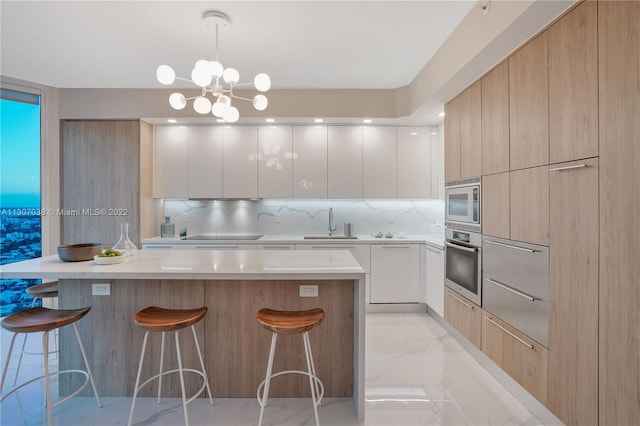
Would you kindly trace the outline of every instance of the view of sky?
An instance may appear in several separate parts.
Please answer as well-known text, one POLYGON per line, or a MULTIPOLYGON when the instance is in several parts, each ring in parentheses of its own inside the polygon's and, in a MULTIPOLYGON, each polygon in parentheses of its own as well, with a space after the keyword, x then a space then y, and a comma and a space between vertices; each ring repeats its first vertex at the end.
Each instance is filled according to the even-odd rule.
POLYGON ((0 208, 21 207, 40 207, 40 106, 11 100, 1 99, 0 104, 0 208))

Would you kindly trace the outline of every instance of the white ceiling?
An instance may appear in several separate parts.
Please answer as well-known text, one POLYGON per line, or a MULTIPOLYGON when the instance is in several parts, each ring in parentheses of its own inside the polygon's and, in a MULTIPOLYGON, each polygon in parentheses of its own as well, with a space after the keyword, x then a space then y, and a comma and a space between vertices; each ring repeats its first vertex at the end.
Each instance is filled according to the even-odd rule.
POLYGON ((179 76, 188 77, 195 61, 202 58, 214 59, 215 38, 213 32, 205 28, 202 22, 203 13, 209 10, 218 10, 230 15, 232 27, 220 30, 219 60, 226 66, 232 66, 239 70, 243 81, 250 81, 257 72, 267 72, 272 78, 272 87, 280 89, 386 89, 402 87, 410 83, 474 5, 475 1, 230 1, 224 2, 198 1, 2 1, 0 5, 1 23, 1 73, 5 76, 61 88, 151 88, 162 87, 155 79, 155 70, 160 63, 172 66, 179 76))

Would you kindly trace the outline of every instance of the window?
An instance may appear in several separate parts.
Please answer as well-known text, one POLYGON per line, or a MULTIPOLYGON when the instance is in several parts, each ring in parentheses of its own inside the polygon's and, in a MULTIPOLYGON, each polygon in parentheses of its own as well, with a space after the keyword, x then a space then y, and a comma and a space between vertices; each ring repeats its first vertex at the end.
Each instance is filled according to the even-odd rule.
MULTIPOLYGON (((0 92, 0 265, 42 256, 41 217, 41 108, 39 95, 11 90, 2 88, 0 92)), ((25 288, 40 283, 40 280, 0 279, 1 290, 0 297, 0 316, 5 316, 31 306, 32 298, 26 294, 25 288)))

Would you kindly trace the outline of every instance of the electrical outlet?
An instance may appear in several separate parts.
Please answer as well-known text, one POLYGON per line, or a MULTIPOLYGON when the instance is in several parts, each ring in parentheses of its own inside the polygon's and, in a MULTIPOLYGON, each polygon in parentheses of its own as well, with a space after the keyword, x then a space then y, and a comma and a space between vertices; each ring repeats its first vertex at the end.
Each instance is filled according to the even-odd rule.
POLYGON ((92 295, 99 296, 108 296, 111 294, 110 291, 110 284, 108 283, 92 283, 92 295))
POLYGON ((387 223, 391 223, 395 222, 395 214, 393 212, 389 212, 388 214, 387 212, 387 223))
POLYGON ((318 285, 300 285, 300 297, 318 297, 318 285))
POLYGON ((275 212, 274 215, 274 222, 276 223, 280 223, 281 219, 280 216, 280 212, 275 212))

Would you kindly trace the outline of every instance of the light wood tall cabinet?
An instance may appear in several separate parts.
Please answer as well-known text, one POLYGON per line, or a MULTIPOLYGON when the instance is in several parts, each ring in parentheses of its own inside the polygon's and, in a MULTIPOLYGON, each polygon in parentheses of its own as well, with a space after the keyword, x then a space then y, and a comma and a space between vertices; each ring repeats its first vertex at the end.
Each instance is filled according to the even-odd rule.
POLYGON ((366 198, 397 198, 397 146, 396 127, 362 126, 362 151, 363 173, 362 177, 363 189, 363 196, 366 198))
POLYGON ((640 79, 640 1, 599 1, 598 6, 599 122, 599 176, 600 198, 599 208, 600 238, 599 257, 599 423, 605 425, 640 425, 640 325, 640 287, 639 283, 640 223, 639 219, 640 199, 640 79))
POLYGON ((510 147, 510 169, 515 170, 542 165, 549 163, 548 128, 548 97, 547 34, 544 32, 527 44, 509 58, 509 113, 510 147))
MULTIPOLYGON (((221 198, 223 195, 223 128, 219 126, 193 126, 188 129, 188 165, 186 169, 188 174, 188 198, 221 198)), ((182 155, 177 152, 173 152, 173 155, 182 155)))
POLYGON ((423 127, 397 127, 397 198, 431 198, 431 177, 434 172, 431 150, 430 129, 423 127))
POLYGON ((481 113, 482 101, 481 103, 482 86, 481 81, 477 81, 460 94, 460 178, 464 179, 481 176, 482 172, 482 120, 481 113))
POLYGON ((292 131, 293 165, 293 198, 327 198, 327 126, 294 126, 292 131))
POLYGON ((595 231, 598 227, 598 158, 550 165, 550 238, 549 251, 550 281, 550 315, 549 338, 550 355, 549 364, 549 408, 566 424, 579 425, 592 423, 598 414, 598 250, 599 235, 595 231))
POLYGON ((482 318, 482 351, 542 403, 546 405, 549 399, 548 388, 548 363, 549 351, 543 346, 503 321, 488 312, 483 311, 482 318))
POLYGON ((510 239, 547 246, 549 245, 549 168, 545 166, 537 167, 510 172, 509 187, 510 239))
POLYGON ((550 163, 555 163, 598 156, 598 115, 597 22, 597 3, 593 1, 585 1, 574 9, 548 29, 548 47, 549 105, 549 151, 550 163))
POLYGON ((328 126, 328 198, 363 198, 363 173, 362 132, 362 126, 328 126))
POLYGON ((482 309, 477 305, 455 292, 448 288, 445 288, 444 305, 444 319, 448 322, 455 328, 467 339, 477 347, 481 349, 482 333, 482 309))
POLYGON ((292 181, 292 126, 259 126, 258 131, 258 197, 263 198, 291 198, 293 194, 292 181))
POLYGON ((481 79, 482 89, 482 174, 485 175, 509 171, 509 61, 505 61, 481 79))
POLYGON ((184 126, 157 126, 155 130, 153 181, 153 194, 155 198, 174 199, 188 198, 189 170, 188 128, 184 126))
POLYGON ((482 210, 481 214, 482 220, 482 234, 502 238, 510 239, 510 195, 509 172, 482 176, 482 210))
POLYGON ((224 160, 223 177, 223 196, 226 198, 255 198, 258 196, 257 169, 258 158, 257 143, 257 126, 224 126, 223 141, 223 156, 224 160))
POLYGON ((152 135, 151 124, 137 120, 61 120, 61 209, 76 210, 82 214, 61 216, 61 243, 67 244, 97 241, 109 247, 116 243, 120 235, 119 222, 130 222, 129 237, 139 248, 140 239, 152 236, 158 229, 154 220, 155 213, 151 190, 152 135))
POLYGON ((460 156, 461 152, 460 137, 460 97, 458 96, 445 104, 445 138, 444 142, 445 162, 445 182, 455 181, 460 179, 460 156))

